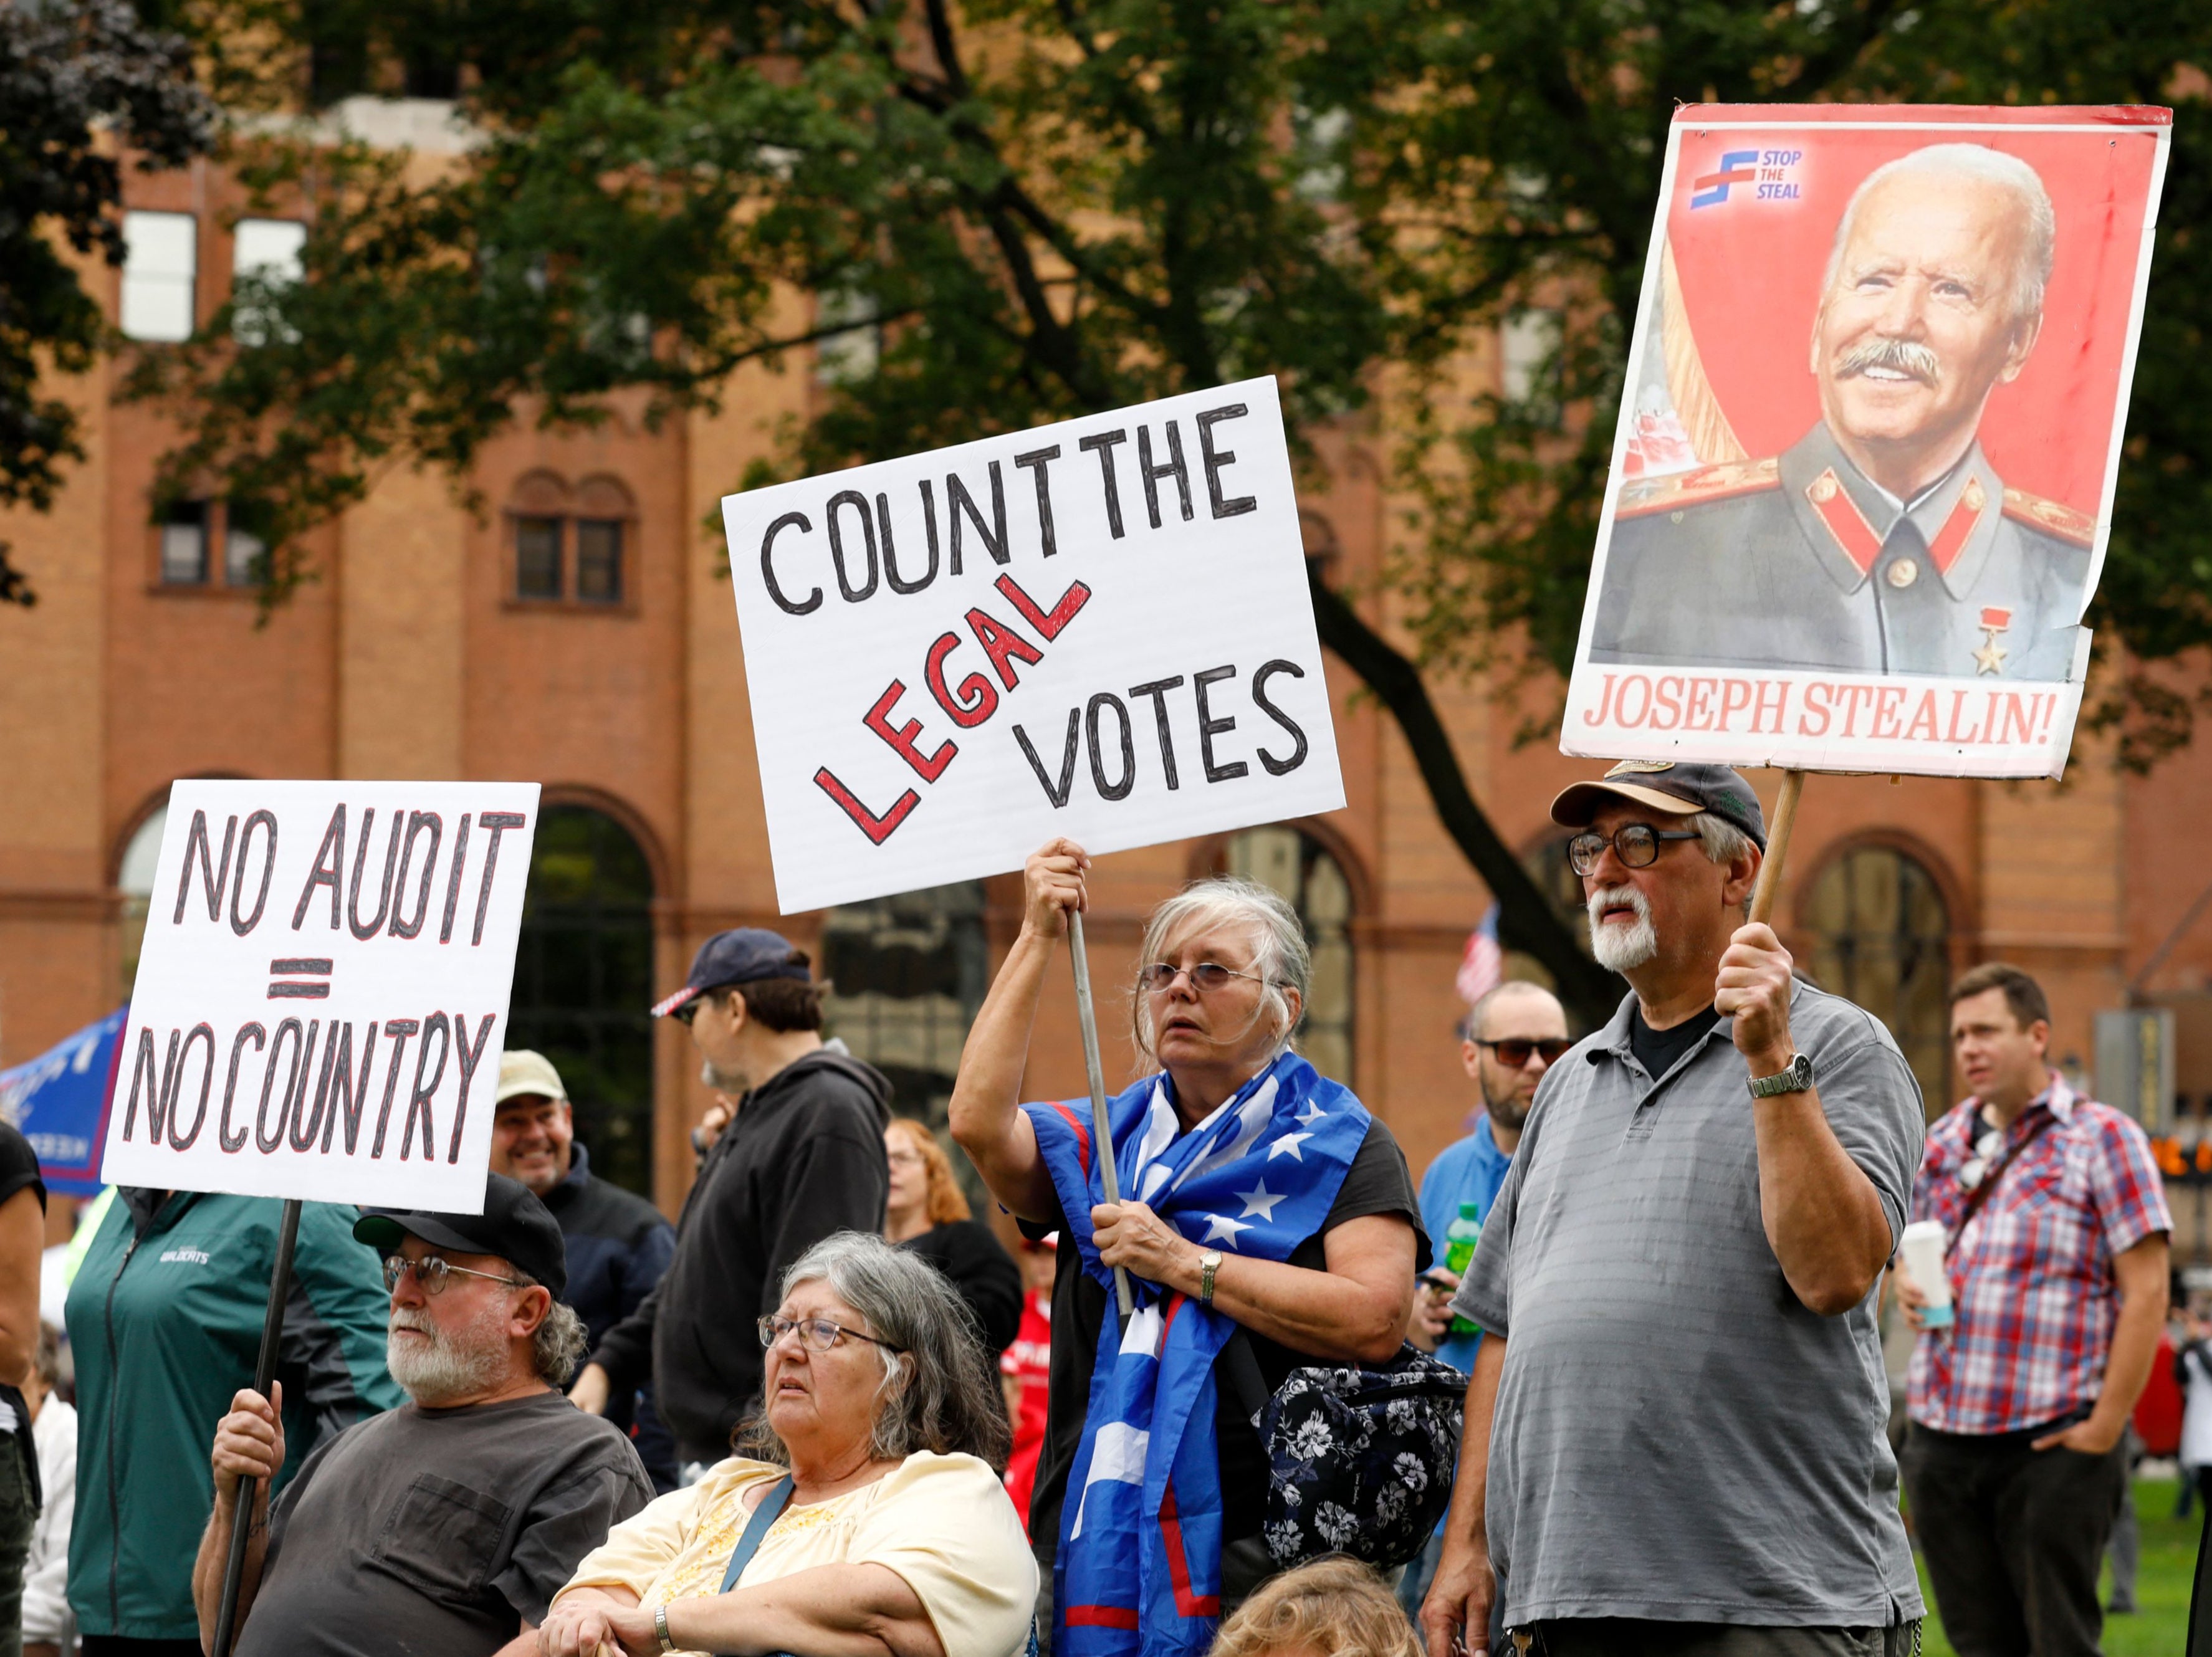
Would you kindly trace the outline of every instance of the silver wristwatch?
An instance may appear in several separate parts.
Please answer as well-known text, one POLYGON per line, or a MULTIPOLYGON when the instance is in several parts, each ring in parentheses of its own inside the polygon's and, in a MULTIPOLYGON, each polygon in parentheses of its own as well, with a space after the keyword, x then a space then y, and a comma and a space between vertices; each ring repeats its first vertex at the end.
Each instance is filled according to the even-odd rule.
POLYGON ((1751 1095, 1756 1098, 1808 1090, 1814 1083, 1814 1068, 1808 1055, 1800 1051, 1787 1067, 1774 1075, 1751 1079, 1748 1083, 1751 1095))
POLYGON ((655 1608, 653 1620, 654 1629, 662 1653, 672 1653, 679 1649, 672 1637, 667 1624, 667 1611, 665 1604, 655 1608))

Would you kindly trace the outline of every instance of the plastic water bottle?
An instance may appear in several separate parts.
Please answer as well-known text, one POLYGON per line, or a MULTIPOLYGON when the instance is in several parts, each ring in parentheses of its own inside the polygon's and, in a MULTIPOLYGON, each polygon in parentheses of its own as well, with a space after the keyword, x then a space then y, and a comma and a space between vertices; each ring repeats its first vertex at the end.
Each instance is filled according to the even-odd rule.
MULTIPOLYGON (((1458 1217, 1449 1225, 1445 1235, 1445 1265, 1454 1274, 1463 1277, 1474 1256, 1482 1229, 1479 1204, 1469 1202, 1460 1204, 1458 1217)), ((1480 1333, 1479 1326, 1455 1314, 1449 1326, 1449 1333, 1454 1336, 1480 1333)))

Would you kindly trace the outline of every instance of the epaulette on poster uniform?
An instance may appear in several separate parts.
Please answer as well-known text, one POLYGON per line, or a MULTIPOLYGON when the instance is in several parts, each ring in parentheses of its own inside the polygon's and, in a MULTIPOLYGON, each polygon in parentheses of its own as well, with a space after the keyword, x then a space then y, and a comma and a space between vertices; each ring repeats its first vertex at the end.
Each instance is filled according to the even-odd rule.
POLYGON ((2095 522, 2092 518, 2064 505, 2009 486, 2003 490, 2002 511, 2004 515, 2048 535, 2085 549, 2094 545, 2095 522))
POLYGON ((1616 519, 1637 518, 1778 489, 1780 485, 1778 458, 1768 458, 1711 464, 1684 472, 1631 482, 1623 488, 1615 511, 1616 519))

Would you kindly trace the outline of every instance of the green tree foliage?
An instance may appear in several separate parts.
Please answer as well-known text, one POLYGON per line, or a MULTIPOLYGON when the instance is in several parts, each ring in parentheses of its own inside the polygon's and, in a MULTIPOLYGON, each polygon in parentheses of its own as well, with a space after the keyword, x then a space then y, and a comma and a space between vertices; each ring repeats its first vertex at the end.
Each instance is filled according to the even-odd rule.
MULTIPOLYGON (((0 503, 49 507, 65 461, 82 458, 75 410, 41 389, 46 373, 79 373, 91 366, 108 337, 100 307, 83 290, 64 248, 120 265, 125 253, 119 208, 121 173, 112 140, 126 139, 149 168, 177 167, 213 147, 214 106, 193 82, 185 39, 149 30, 124 0, 64 0, 33 4, 0 3, 0 503)), ((30 604, 33 596, 0 546, 0 601, 30 604)))
MULTIPOLYGON (((1397 575, 1429 661, 1565 663, 1577 621, 1668 121, 1677 100, 1880 99, 2151 100, 2191 87, 2209 23, 2186 3, 1854 0, 980 0, 956 9, 945 0, 207 0, 200 27, 228 100, 295 96, 304 72, 322 100, 369 86, 457 87, 482 143, 436 174, 359 147, 264 137, 237 159, 261 186, 313 203, 305 284, 241 298, 274 324, 241 349, 223 318, 198 342, 144 357, 137 389, 175 400, 190 422, 166 477, 222 476, 276 545, 272 594, 307 574, 297 531, 362 495, 380 465, 423 459, 459 471, 510 419, 592 422, 616 388, 645 387, 656 416, 719 397, 733 367, 832 337, 842 373, 784 450, 787 472, 892 455, 1267 371, 1278 373, 1295 431, 1366 410, 1389 366, 1400 385, 1384 430, 1423 506, 1424 533, 1397 575), (1518 307, 1565 307, 1551 390, 1518 406, 1465 392, 1466 350, 1518 307)), ((2197 319, 2205 300, 2189 238, 2205 206, 2193 100, 2179 126, 2123 507, 2102 616, 2143 655, 2172 655, 2207 636, 2197 319)), ((1587 1011, 1612 994, 1474 805, 1414 665, 1316 580, 1322 635, 1371 685, 1405 731, 1446 825, 1500 899, 1506 940, 1538 955, 1587 1011)))

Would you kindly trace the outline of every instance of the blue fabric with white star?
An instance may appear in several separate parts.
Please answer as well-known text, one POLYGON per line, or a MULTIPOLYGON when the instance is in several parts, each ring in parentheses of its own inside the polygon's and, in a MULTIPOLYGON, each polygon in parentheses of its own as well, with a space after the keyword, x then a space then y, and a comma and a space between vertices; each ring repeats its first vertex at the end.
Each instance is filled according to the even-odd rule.
MULTIPOLYGON (((1220 1614, 1222 1505, 1215 1420, 1214 1361, 1236 1326, 1223 1314, 1133 1276, 1136 1310, 1124 1329, 1109 1318, 1103 1326, 1084 1432, 1071 1472, 1054 1568, 1055 1657, 1197 1657, 1210 1647, 1220 1614)), ((1196 1127, 1182 1133, 1164 1075, 1145 1078, 1108 1104, 1124 1197, 1142 1202, 1197 1246, 1279 1262, 1321 1229, 1370 1126, 1371 1115, 1351 1091, 1286 1051, 1196 1127)), ((1067 1223, 1061 1247, 1076 1246, 1085 1270, 1112 1295, 1112 1273, 1097 1257, 1090 1209, 1106 1199, 1093 1149, 1088 1100, 1024 1105, 1067 1223)))

